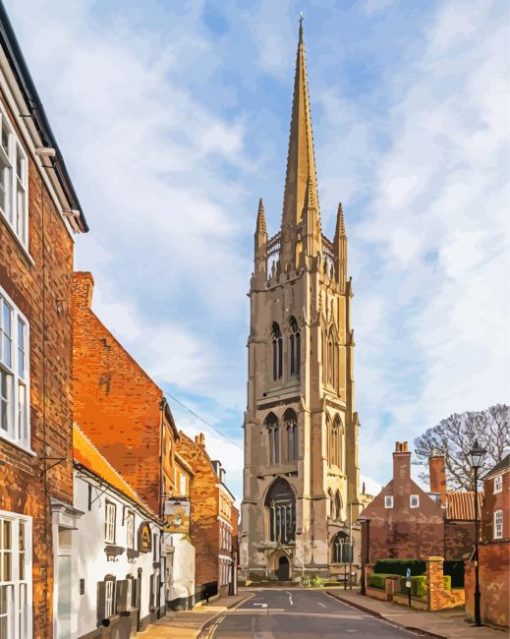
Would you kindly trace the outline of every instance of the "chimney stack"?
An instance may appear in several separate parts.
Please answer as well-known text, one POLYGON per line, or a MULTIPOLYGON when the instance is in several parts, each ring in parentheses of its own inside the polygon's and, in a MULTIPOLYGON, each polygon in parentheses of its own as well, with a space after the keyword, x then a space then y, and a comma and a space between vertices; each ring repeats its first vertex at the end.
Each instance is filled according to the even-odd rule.
POLYGON ((395 484, 409 481, 411 476, 411 454, 408 449, 408 441, 396 442, 395 451, 393 454, 393 480, 395 484))
POLYGON ((446 484, 445 461, 444 454, 433 451, 429 459, 430 490, 431 493, 439 494, 441 504, 444 505, 446 500, 446 484))

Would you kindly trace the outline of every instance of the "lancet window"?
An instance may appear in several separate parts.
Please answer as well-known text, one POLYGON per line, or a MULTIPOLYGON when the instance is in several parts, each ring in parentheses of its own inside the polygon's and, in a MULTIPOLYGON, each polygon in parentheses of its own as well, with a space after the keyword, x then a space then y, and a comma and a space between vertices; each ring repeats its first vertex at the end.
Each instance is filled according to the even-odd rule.
POLYGON ((280 433, 278 421, 276 417, 272 412, 266 417, 265 424, 268 434, 269 462, 271 464, 276 464, 280 463, 280 433))
POLYGON ((339 468, 343 468, 342 461, 342 457, 343 453, 342 448, 342 438, 343 430, 341 422, 337 414, 332 422, 328 415, 327 420, 328 442, 328 462, 330 466, 335 466, 339 468))
POLYGON ((279 478, 273 483, 266 496, 265 505, 269 512, 269 537, 271 541, 275 541, 281 543, 289 543, 295 539, 296 518, 295 499, 294 493, 286 480, 279 478))
POLYGON ((298 431, 297 418, 296 414, 292 409, 288 409, 284 415, 284 428, 286 433, 287 445, 287 461, 292 462, 297 460, 299 451, 298 444, 298 431))
POLYGON ((331 545, 332 557, 332 563, 352 563, 353 559, 353 543, 348 534, 340 531, 334 537, 331 545))
POLYGON ((326 357, 326 380, 329 385, 336 389, 338 386, 338 379, 339 359, 337 339, 333 327, 331 327, 327 336, 326 357))
POLYGON ((279 326, 275 321, 272 325, 272 353, 273 375, 273 380, 275 381, 282 378, 283 366, 283 345, 282 334, 279 326))
POLYGON ((291 317, 289 324, 290 333, 289 338, 290 376, 299 376, 300 370, 300 335, 298 325, 294 317, 291 317))

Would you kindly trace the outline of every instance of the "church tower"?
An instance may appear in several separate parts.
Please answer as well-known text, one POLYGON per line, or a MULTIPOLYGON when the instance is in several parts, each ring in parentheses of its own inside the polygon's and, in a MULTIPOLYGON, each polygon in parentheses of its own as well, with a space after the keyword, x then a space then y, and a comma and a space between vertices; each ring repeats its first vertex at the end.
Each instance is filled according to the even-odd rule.
POLYGON ((322 233, 302 26, 300 22, 281 229, 273 237, 268 235, 263 200, 259 201, 254 242, 254 269, 250 285, 251 323, 248 344, 248 396, 244 427, 245 452, 240 555, 242 576, 252 579, 292 579, 316 575, 325 576, 344 572, 345 564, 356 563, 360 544, 352 544, 359 512, 358 417, 354 407, 354 379, 353 375, 354 337, 350 319, 352 292, 351 280, 347 278, 347 241, 342 204, 338 208, 335 234, 332 242, 322 233))

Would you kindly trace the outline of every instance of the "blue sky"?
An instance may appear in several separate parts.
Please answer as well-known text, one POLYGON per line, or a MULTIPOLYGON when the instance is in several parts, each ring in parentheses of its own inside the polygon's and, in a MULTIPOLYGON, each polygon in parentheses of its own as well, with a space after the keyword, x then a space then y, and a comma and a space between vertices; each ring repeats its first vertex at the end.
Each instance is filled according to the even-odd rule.
POLYGON ((174 402, 172 406, 179 426, 193 433, 204 429, 213 455, 222 457, 235 492, 241 494, 242 422, 245 403, 249 281, 252 264, 252 242, 258 198, 263 196, 271 234, 277 231, 281 213, 298 17, 303 10, 323 228, 332 235, 338 200, 344 204, 349 241, 350 272, 353 276, 357 406, 362 422, 360 460, 369 487, 388 481, 394 440, 411 439, 452 412, 477 409, 508 400, 509 318, 509 136, 509 9, 506 0, 363 0, 178 2, 143 0, 4 0, 72 176, 92 232, 76 240, 76 268, 95 273, 95 311, 162 387, 191 407, 225 436, 221 437, 174 402))

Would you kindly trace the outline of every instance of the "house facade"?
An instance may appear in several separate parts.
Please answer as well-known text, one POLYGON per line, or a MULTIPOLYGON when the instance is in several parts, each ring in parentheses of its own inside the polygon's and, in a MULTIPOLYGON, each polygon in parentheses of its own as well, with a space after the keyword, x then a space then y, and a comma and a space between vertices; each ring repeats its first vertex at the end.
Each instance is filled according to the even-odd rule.
POLYGON ((211 459, 206 449, 205 436, 201 433, 192 440, 181 431, 177 444, 178 453, 186 460, 193 472, 191 489, 190 536, 196 552, 195 563, 195 602, 221 594, 228 594, 232 589, 231 585, 234 574, 232 554, 234 526, 233 521, 237 512, 234 508, 234 498, 225 484, 225 471, 219 461, 211 459))
POLYGON ((337 569, 335 550, 337 541, 349 536, 359 512, 358 416, 355 410, 354 377, 354 335, 351 322, 352 285, 347 276, 347 240, 342 205, 338 208, 335 234, 331 241, 322 232, 302 23, 299 30, 281 229, 274 236, 268 234, 264 206, 260 199, 254 242, 254 269, 250 286, 250 332, 248 340, 248 392, 244 431, 245 460, 240 547, 240 566, 243 579, 291 579, 298 576, 329 575, 337 569))
MULTIPOLYGON (((481 597, 480 602, 482 622, 492 624, 506 628, 510 627, 510 585, 509 581, 510 569, 510 455, 506 454, 503 459, 484 475, 484 496, 481 511, 481 542, 479 548, 479 568, 481 597)), ((473 618, 474 614, 473 608, 475 580, 473 560, 469 559, 465 566, 466 606, 468 617, 473 618)))
POLYGON ((69 537, 79 517, 73 506, 72 433, 72 344, 71 291, 75 234, 87 232, 88 227, 63 158, 4 7, 0 2, 0 553, 0 636, 10 639, 48 639, 58 634, 66 625, 67 584, 69 576, 62 562, 69 537))
POLYGON ((362 526, 362 554, 365 563, 373 563, 380 559, 426 559, 435 555, 448 560, 461 559, 465 553, 471 552, 474 541, 474 494, 470 492, 449 492, 446 488, 444 457, 437 455, 432 456, 429 461, 430 481, 430 491, 426 492, 411 478, 411 453, 406 442, 397 442, 393 456, 393 477, 373 499, 360 515, 362 526))
POLYGON ((70 546, 68 560, 72 567, 72 579, 70 583, 72 616, 68 635, 61 635, 79 639, 101 639, 107 631, 119 639, 129 639, 165 613, 165 600, 162 553, 163 529, 157 514, 145 504, 133 489, 101 454, 88 437, 75 424, 74 431, 74 506, 81 514, 73 539, 72 556, 70 546))

